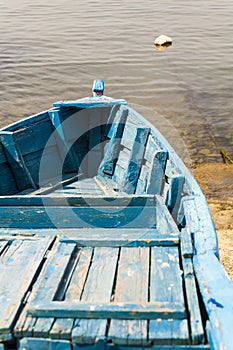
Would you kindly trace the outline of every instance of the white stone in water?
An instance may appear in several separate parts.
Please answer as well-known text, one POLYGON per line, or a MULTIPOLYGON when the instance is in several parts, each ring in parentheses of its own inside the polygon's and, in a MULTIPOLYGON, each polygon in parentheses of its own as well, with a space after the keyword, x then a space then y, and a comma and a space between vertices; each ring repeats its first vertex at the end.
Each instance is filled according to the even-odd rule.
POLYGON ((158 45, 162 46, 160 45, 171 44, 172 42, 172 38, 165 35, 161 35, 157 37, 154 42, 155 45, 158 45))

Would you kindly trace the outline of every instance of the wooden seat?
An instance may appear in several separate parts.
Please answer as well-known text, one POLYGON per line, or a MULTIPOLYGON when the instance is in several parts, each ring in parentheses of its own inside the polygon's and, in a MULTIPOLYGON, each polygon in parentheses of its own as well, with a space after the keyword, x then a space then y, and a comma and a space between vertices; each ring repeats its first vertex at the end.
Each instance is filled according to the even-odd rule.
POLYGON ((89 345, 103 342, 120 345, 141 346, 156 344, 190 344, 189 323, 189 314, 186 310, 186 303, 183 291, 183 281, 182 272, 179 266, 179 249, 177 244, 167 246, 137 247, 122 246, 118 247, 88 246, 82 247, 75 242, 61 241, 55 244, 28 300, 26 308, 22 313, 14 329, 14 336, 71 340, 73 344, 89 345), (99 312, 95 319, 95 306, 99 312), (142 306, 141 311, 137 310, 137 304, 142 306), (150 308, 154 310, 153 314, 149 313, 150 308), (140 312, 144 312, 144 316, 140 316, 140 312), (121 306, 117 312, 117 305, 121 306))
MULTIPOLYGON (((123 207, 128 199, 132 204, 126 203, 131 208, 143 207, 148 200, 148 217, 141 228, 134 225, 116 228, 93 227, 52 229, 36 225, 34 229, 30 228, 30 235, 27 228, 17 228, 17 237, 15 228, 7 230, 7 239, 0 244, 0 261, 3 267, 0 271, 0 280, 6 280, 3 295, 7 295, 7 303, 2 300, 2 321, 0 331, 1 339, 24 338, 21 344, 30 344, 32 338, 38 339, 39 344, 51 346, 49 339, 53 339, 55 343, 60 339, 64 339, 64 346, 71 341, 74 348, 82 345, 99 344, 122 346, 181 345, 202 344, 204 336, 197 298, 192 263, 192 243, 184 239, 180 247, 180 234, 167 208, 159 196, 155 197, 148 195, 141 196, 132 195, 116 197, 96 196, 73 197, 68 195, 68 199, 73 208, 82 208, 88 200, 97 209, 105 203, 105 209, 109 209, 109 203, 115 201, 115 208, 123 207), (147 226, 154 208, 155 212, 154 226, 147 226), (13 290, 9 281, 13 272, 17 274, 13 290), (22 282, 26 273, 28 283, 22 282), (28 257, 27 261, 23 258, 26 253, 28 257), (26 239, 25 234, 29 235, 26 239)), ((13 202, 35 206, 35 212, 41 210, 40 203, 44 199, 38 196, 4 197, 6 208, 12 209, 13 202)), ((47 197, 47 204, 53 208, 55 203, 59 207, 61 198, 57 192, 56 197, 47 197)), ((3 227, 0 234, 5 232, 3 227)))

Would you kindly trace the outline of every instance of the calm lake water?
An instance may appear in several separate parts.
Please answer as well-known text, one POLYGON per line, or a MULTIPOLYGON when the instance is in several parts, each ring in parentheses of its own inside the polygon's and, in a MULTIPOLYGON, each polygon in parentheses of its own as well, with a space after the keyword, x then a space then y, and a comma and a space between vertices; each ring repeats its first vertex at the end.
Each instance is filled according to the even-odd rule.
POLYGON ((217 148, 222 148, 233 157, 233 6, 231 0, 197 0, 193 1, 181 0, 106 1, 86 0, 0 0, 0 126, 48 108, 54 101, 64 99, 76 99, 90 94, 93 78, 105 79, 106 95, 125 98, 131 106, 140 112, 162 131, 184 160, 188 162, 213 161, 222 161, 217 148), (153 42, 160 33, 173 37, 173 45, 165 51, 156 50, 153 42))

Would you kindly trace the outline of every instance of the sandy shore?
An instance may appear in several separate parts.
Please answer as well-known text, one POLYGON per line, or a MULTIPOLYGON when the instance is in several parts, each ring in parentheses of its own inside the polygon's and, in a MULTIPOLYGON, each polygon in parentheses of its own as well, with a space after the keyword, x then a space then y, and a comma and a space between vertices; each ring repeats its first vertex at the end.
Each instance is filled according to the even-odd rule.
POLYGON ((204 163, 196 166, 192 169, 192 173, 202 189, 203 192, 206 196, 212 215, 216 228, 218 237, 220 257, 222 264, 232 280, 233 280, 233 164, 209 163, 204 163))

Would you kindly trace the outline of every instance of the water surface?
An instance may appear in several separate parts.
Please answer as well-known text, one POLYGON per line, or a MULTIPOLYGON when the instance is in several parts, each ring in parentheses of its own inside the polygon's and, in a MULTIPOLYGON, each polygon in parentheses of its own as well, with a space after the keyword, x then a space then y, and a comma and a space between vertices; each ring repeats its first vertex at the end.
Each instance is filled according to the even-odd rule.
POLYGON ((127 99, 130 105, 141 112, 168 137, 173 146, 184 160, 188 154, 192 162, 209 161, 221 161, 218 148, 222 148, 233 157, 233 30, 233 3, 228 0, 199 0, 131 1, 61 0, 48 1, 44 0, 0 0, 0 125, 2 126, 36 112, 49 108, 55 100, 74 99, 89 95, 93 79, 98 78, 104 79, 106 84, 106 95, 127 99), (152 43, 159 34, 167 34, 173 38, 173 45, 165 51, 157 51, 152 43))

